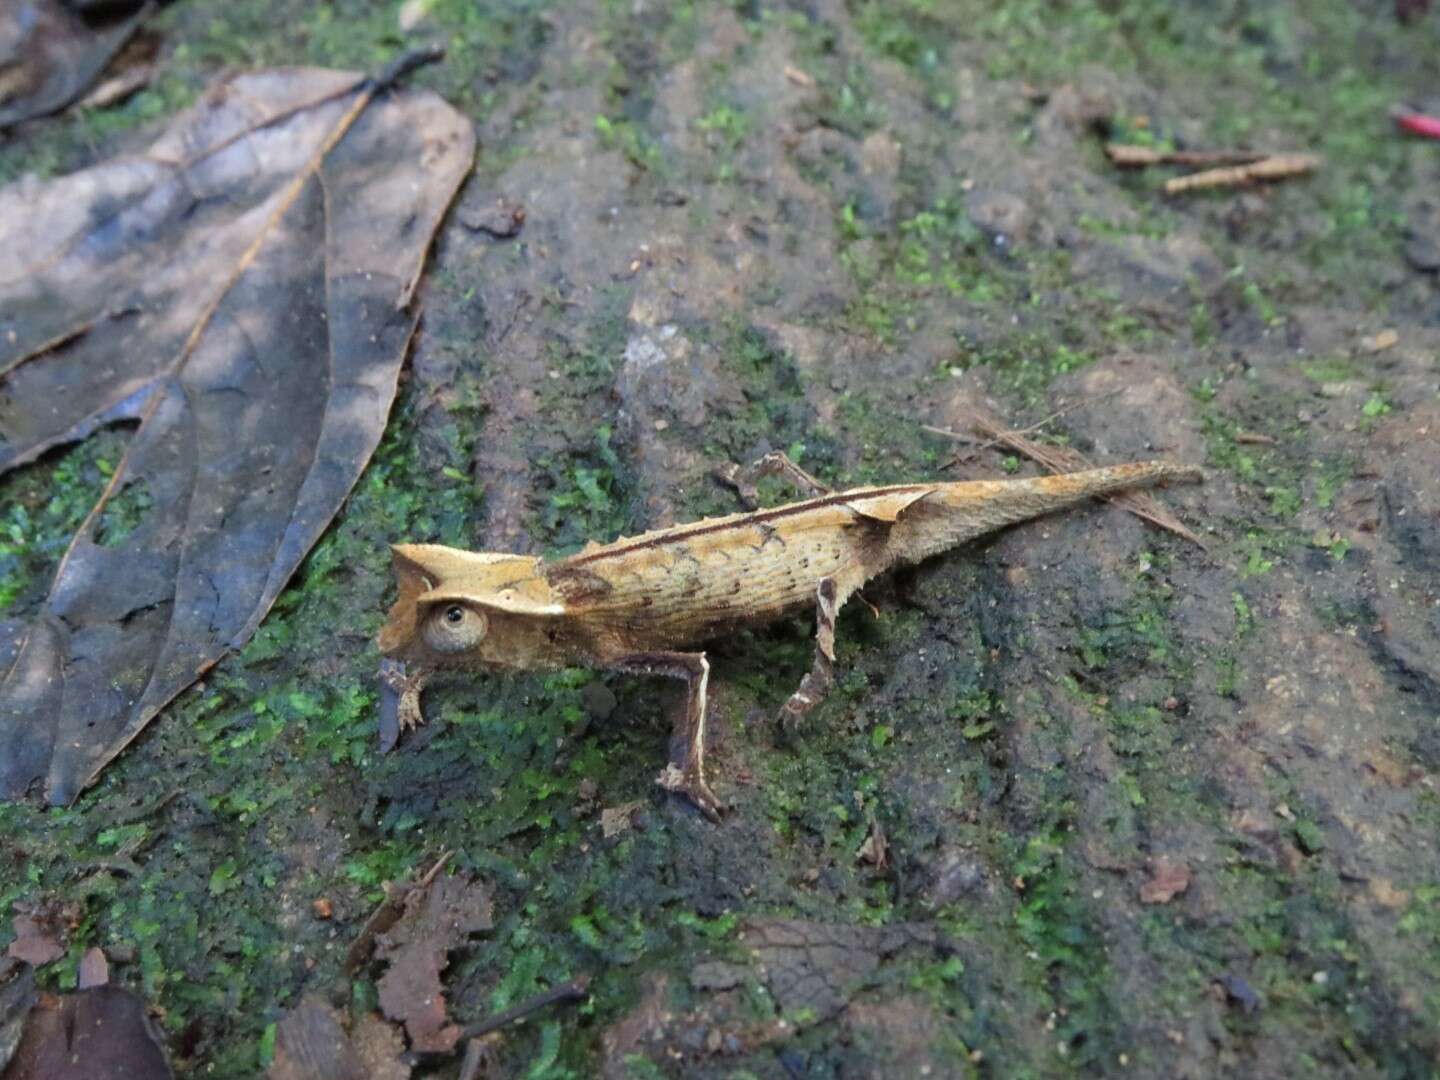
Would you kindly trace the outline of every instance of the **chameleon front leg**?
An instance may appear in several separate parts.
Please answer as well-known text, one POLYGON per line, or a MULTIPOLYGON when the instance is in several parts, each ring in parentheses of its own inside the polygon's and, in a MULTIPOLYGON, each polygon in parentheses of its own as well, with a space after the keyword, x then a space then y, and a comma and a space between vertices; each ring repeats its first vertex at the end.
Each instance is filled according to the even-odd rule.
POLYGON ((685 794, 712 822, 719 823, 721 803, 708 786, 704 773, 704 744, 706 727, 709 663, 704 653, 652 652, 623 656, 609 665, 613 670, 635 674, 663 675, 684 680, 687 686, 686 714, 675 729, 683 734, 685 747, 682 762, 679 766, 669 763, 656 780, 667 791, 685 794))
POLYGON ((800 719, 823 700, 833 683, 835 624, 839 608, 845 601, 833 577, 821 578, 816 590, 817 606, 816 647, 812 669, 803 678, 799 686, 780 711, 779 718, 782 725, 788 725, 800 719))
POLYGON ((422 668, 407 671, 406 664, 387 658, 381 661, 379 675, 381 688, 378 718, 378 749, 383 754, 394 749, 403 733, 424 723, 424 717, 421 706, 421 695, 432 674, 432 669, 422 668))
POLYGON ((382 682, 387 692, 397 695, 396 712, 399 732, 418 727, 425 722, 421 704, 421 696, 426 685, 434 673, 431 669, 421 667, 409 672, 404 665, 387 660, 382 662, 380 674, 382 682))

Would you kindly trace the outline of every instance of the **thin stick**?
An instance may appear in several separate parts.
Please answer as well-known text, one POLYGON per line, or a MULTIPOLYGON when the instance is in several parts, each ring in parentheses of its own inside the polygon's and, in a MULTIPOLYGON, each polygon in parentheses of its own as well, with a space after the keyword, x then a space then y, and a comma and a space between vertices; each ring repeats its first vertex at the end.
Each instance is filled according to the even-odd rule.
MULTIPOLYGON (((1021 436, 1034 433, 1068 413, 1115 396, 1122 391, 1124 387, 1118 387, 1108 391, 1078 400, 1055 411, 1033 424, 1021 429, 1012 429, 1007 433, 1013 436, 1021 436)), ((965 435, 929 425, 922 425, 924 430, 956 440, 978 444, 969 454, 970 460, 981 452, 994 446, 1003 444, 1005 440, 999 437, 991 438, 982 442, 965 435)), ((961 461, 958 456, 944 467, 951 467, 961 461)))
POLYGON ((1224 165, 1241 165, 1255 162, 1271 156, 1264 152, 1240 151, 1162 151, 1149 147, 1130 144, 1107 143, 1103 149, 1113 164, 1123 167, 1144 167, 1154 165, 1217 166, 1224 165))
POLYGON ((1274 181, 1307 174, 1319 168, 1322 159, 1313 155, 1291 154, 1271 156, 1250 164, 1208 170, 1170 179, 1164 185, 1165 194, 1172 195, 1208 188, 1247 186, 1263 181, 1274 181))
POLYGON ((462 1029, 456 1042, 480 1037, 545 1008, 552 1004, 583 1000, 588 994, 589 976, 583 975, 568 982, 552 988, 490 1017, 462 1029))

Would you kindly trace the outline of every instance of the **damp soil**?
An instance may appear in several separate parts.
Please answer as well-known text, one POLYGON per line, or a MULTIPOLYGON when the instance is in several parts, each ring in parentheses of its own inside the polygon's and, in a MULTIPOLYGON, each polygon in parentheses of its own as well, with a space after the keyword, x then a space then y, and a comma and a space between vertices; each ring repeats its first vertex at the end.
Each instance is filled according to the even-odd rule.
MULTIPOLYGON (((172 1060, 198 1076, 253 1077, 269 1066, 285 1013, 316 993, 355 1024, 380 1006, 379 969, 345 975, 345 953, 391 882, 422 875, 442 852, 493 901, 493 921, 450 952, 442 973, 449 1018, 463 1027, 579 975, 591 996, 506 1029, 492 1049, 500 1076, 1288 1075, 1430 1076, 1440 1064, 1440 267, 1440 146, 1397 134, 1387 111, 1402 99, 1440 113, 1440 14, 1401 26, 1392 5, 881 2, 300 3, 190 0, 163 9, 160 75, 125 103, 28 124, 0 146, 0 176, 57 175, 133 146, 225 69, 293 63, 376 70, 407 44, 446 41, 449 61, 415 76, 473 117, 481 148, 420 286, 421 324, 384 441, 353 495, 251 642, 178 700, 71 807, 0 806, 0 903, 11 905, 73 904, 62 957, 37 971, 42 989, 73 990, 86 948, 107 949, 112 978, 156 1009, 172 1060), (1161 496, 1207 542, 1205 550, 1101 504, 1020 527, 881 583, 839 618, 837 692, 796 732, 778 731, 772 718, 810 664, 807 619, 735 637, 713 648, 713 784, 731 809, 718 827, 655 786, 680 698, 676 686, 580 671, 449 681, 428 694, 429 725, 379 753, 375 634, 390 596, 387 543, 406 540, 549 554, 736 506, 710 470, 782 448, 829 484, 1004 476, 1032 468, 997 449, 942 437, 978 405, 1042 433, 1104 463, 1160 455, 1204 465, 1207 482, 1161 496), (1315 152, 1322 169, 1272 187, 1165 197, 1165 171, 1119 172, 1103 156, 1105 138, 1165 146, 1315 152)), ((0 594, 9 621, 37 610, 69 536, 102 488, 130 432, 113 429, 0 481, 0 594)), ((457 1076, 459 1058, 430 1057, 415 1076, 457 1076)))

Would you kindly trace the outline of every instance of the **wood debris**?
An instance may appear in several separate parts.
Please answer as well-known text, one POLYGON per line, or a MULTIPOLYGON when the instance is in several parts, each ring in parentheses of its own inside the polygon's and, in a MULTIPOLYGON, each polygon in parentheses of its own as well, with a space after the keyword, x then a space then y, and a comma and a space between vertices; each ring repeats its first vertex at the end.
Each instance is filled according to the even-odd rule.
POLYGON ((1261 182, 1270 182, 1308 174, 1319 168, 1321 160, 1318 156, 1305 154, 1286 154, 1270 156, 1250 164, 1210 169, 1169 180, 1164 185, 1164 193, 1172 195, 1202 189, 1248 186, 1261 182))
POLYGON ((1190 151, 1180 150, 1166 151, 1147 146, 1116 143, 1107 143, 1104 148, 1107 157, 1117 166, 1134 168, 1158 165, 1180 165, 1198 167, 1208 167, 1249 164, 1269 156, 1263 153, 1248 151, 1190 151))
POLYGON ((1200 171, 1168 179, 1164 186, 1165 194, 1172 195, 1198 190, 1225 187, 1241 187, 1305 175, 1321 167, 1322 159, 1316 155, 1297 153, 1271 153, 1241 150, 1196 151, 1159 149, 1147 146, 1111 142, 1105 145, 1105 152, 1111 163, 1123 168, 1175 165, 1200 168, 1200 171))

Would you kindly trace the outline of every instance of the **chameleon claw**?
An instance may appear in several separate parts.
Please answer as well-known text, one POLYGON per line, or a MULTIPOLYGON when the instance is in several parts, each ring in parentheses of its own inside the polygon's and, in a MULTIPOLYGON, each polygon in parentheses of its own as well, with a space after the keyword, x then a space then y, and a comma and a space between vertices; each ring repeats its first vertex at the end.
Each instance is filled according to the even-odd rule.
POLYGON ((782 726, 789 727, 793 725, 809 713, 818 703, 818 698, 810 693, 810 676, 807 674, 799 688, 795 691, 781 708, 776 719, 782 726))
POLYGON ((381 677, 387 690, 398 695, 396 714, 400 733, 419 727, 425 723, 421 702, 421 695, 432 674, 430 670, 423 668, 410 673, 405 672, 403 664, 382 664, 381 677))

